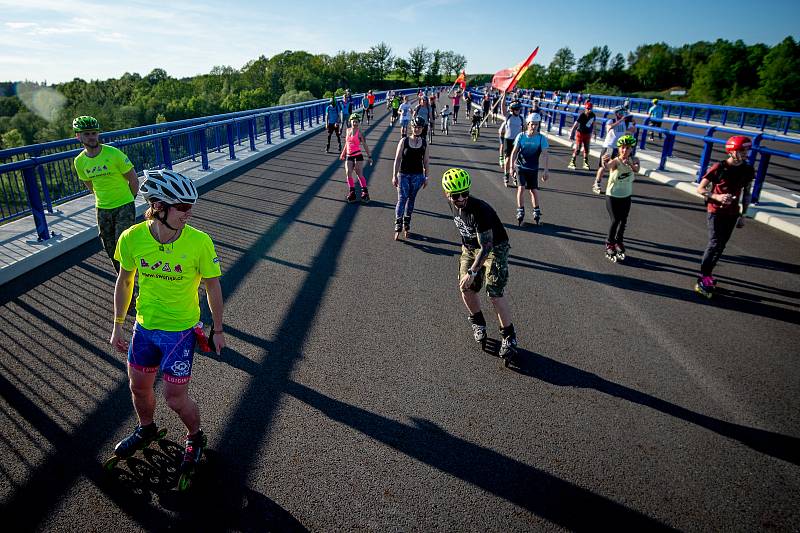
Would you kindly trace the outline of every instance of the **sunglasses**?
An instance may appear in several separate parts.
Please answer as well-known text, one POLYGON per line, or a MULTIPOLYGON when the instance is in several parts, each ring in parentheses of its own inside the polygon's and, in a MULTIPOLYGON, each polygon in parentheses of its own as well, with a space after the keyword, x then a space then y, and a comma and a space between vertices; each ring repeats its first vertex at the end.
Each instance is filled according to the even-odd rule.
POLYGON ((191 209, 193 208, 194 204, 186 203, 180 203, 176 204, 169 204, 169 207, 173 208, 181 212, 187 212, 191 209))
POLYGON ((453 193, 449 194, 449 198, 452 200, 457 200, 461 198, 465 199, 469 197, 469 193, 468 191, 464 191, 464 192, 457 193, 453 193))

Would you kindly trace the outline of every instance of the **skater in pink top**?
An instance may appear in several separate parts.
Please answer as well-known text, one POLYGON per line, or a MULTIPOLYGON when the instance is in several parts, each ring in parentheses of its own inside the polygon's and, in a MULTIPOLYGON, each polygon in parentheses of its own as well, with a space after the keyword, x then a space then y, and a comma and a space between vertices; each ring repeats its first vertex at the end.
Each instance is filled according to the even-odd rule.
POLYGON ((346 178, 349 191, 347 198, 348 203, 352 203, 356 201, 353 173, 357 176, 361 190, 361 203, 368 203, 370 199, 368 192, 366 180, 364 176, 361 163, 364 159, 363 153, 366 153, 368 164, 372 164, 372 158, 364 136, 359 127, 360 121, 360 115, 355 113, 350 115, 349 119, 350 125, 346 132, 345 145, 340 155, 340 159, 345 161, 346 178))

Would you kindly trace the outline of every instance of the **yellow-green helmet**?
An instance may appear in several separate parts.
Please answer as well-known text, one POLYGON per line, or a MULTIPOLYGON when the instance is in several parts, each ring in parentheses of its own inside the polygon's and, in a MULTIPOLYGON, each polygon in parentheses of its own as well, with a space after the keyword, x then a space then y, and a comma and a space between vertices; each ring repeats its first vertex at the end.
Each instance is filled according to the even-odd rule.
POLYGON ((471 186, 471 178, 469 174, 466 170, 459 168, 451 168, 444 172, 442 179, 442 188, 449 194, 463 192, 469 190, 471 186))
POLYGON ((635 146, 636 140, 634 136, 629 134, 626 134, 617 139, 616 144, 618 147, 627 146, 635 146))
POLYGON ((94 117, 88 116, 79 116, 73 120, 72 126, 75 133, 79 133, 85 131, 99 131, 100 128, 99 123, 94 117))

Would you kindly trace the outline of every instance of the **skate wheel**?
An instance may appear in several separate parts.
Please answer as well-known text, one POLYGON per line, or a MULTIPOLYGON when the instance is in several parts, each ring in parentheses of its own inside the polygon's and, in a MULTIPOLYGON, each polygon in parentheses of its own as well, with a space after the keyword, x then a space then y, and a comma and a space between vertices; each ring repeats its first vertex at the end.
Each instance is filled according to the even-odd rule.
POLYGON ((112 471, 118 464, 121 458, 115 455, 106 460, 103 465, 104 470, 108 471, 112 471))
POLYGON ((159 430, 156 436, 155 440, 162 440, 167 434, 167 429, 165 428, 163 428, 159 430))

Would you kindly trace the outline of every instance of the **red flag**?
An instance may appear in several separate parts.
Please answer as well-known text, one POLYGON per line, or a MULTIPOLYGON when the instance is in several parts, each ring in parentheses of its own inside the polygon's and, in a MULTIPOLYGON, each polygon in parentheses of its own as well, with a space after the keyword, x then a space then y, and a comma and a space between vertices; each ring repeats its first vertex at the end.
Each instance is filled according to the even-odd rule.
POLYGON ((462 89, 466 89, 465 75, 465 71, 461 71, 463 72, 455 79, 454 85, 456 84, 460 85, 462 89))
POLYGON ((525 61, 511 68, 498 71, 494 76, 492 82, 492 87, 505 92, 511 91, 530 65, 538 52, 539 48, 538 46, 525 61))

